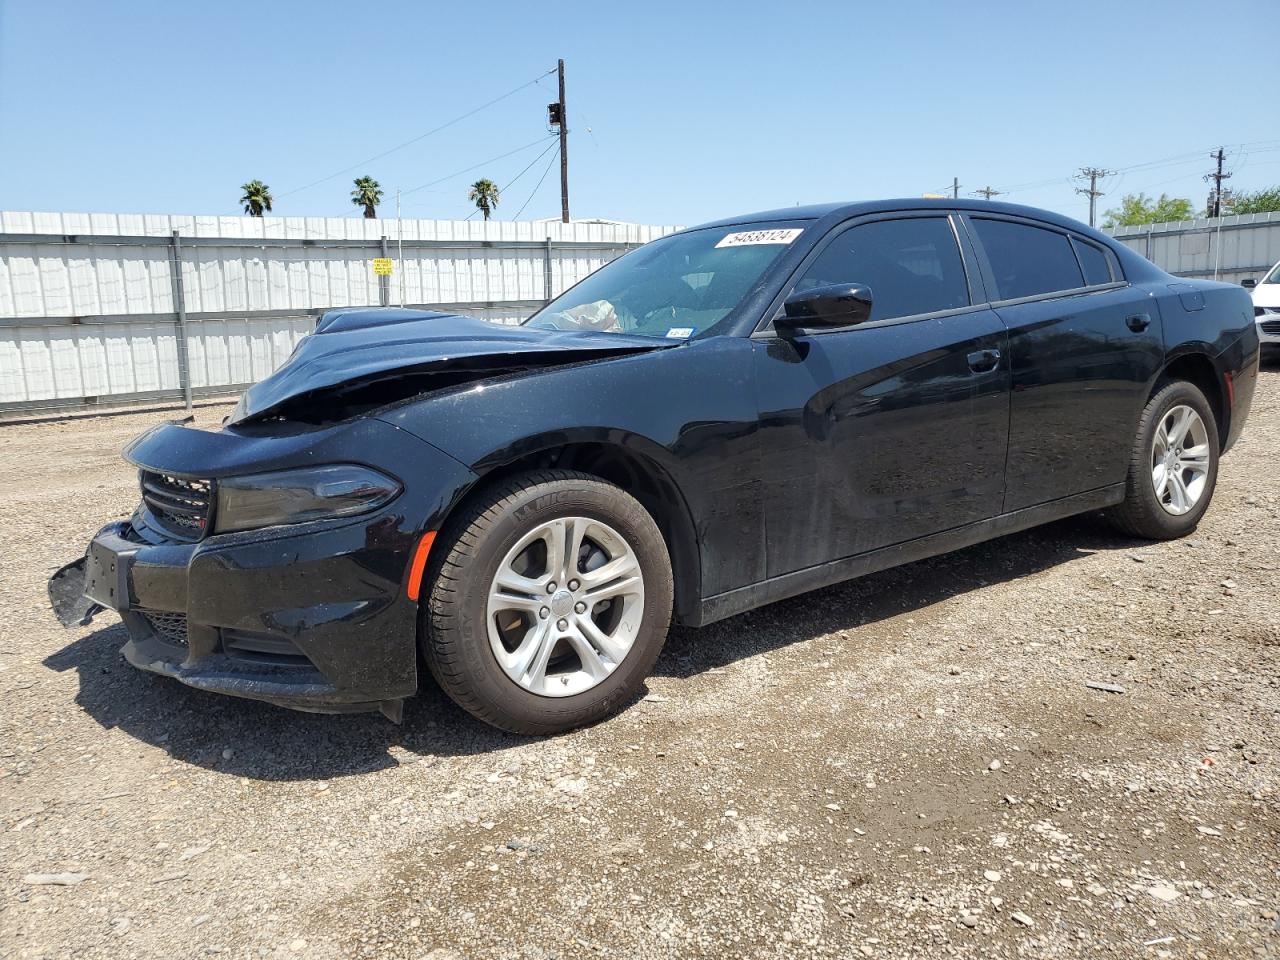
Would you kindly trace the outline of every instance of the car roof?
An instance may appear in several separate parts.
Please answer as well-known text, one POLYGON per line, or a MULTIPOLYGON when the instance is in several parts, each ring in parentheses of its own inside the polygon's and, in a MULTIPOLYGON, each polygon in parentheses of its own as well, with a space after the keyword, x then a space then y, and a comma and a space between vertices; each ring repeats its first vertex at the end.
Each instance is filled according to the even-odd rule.
POLYGON ((910 210, 927 210, 985 212, 1029 217, 1089 235, 1100 236, 1096 231, 1077 221, 1043 209, 997 201, 956 198, 915 198, 904 198, 800 205, 724 218, 689 228, 696 229, 785 220, 843 220, 855 216, 884 212, 910 210))

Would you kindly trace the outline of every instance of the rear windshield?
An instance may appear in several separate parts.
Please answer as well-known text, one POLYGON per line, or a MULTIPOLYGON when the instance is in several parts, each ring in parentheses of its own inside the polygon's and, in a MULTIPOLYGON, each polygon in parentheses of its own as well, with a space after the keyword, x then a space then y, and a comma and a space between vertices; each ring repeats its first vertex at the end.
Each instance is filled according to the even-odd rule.
POLYGON ((560 296, 526 321, 530 327, 566 330, 583 330, 682 339, 707 331, 736 308, 763 273, 802 234, 809 221, 790 221, 697 229, 653 241, 609 263, 560 296))

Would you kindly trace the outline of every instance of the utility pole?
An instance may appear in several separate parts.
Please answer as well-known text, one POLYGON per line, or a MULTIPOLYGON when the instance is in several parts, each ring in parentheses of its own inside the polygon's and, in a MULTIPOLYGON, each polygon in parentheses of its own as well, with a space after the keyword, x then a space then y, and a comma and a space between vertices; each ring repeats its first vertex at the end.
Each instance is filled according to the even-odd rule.
POLYGON ((570 223, 568 178, 567 137, 568 132, 565 85, 565 65, 563 59, 558 59, 558 102, 548 105, 550 124, 559 128, 559 141, 561 189, 562 223, 570 223))
POLYGON ((1214 186, 1209 198, 1207 209, 1208 217, 1215 218, 1221 216, 1221 209, 1224 200, 1228 199, 1229 191, 1224 193, 1222 185, 1224 180, 1230 178, 1232 174, 1223 170, 1225 155, 1224 149, 1221 147, 1209 157, 1216 160, 1216 172, 1205 175, 1203 179, 1207 182, 1212 181, 1214 186))
POLYGON ((953 177, 953 198, 958 200, 960 186, 958 181, 958 177, 953 177))
POLYGON ((396 194, 397 245, 397 256, 396 269, 399 274, 399 294, 400 306, 403 310, 405 304, 405 278, 403 258, 403 235, 401 215, 401 189, 397 187, 396 194))
POLYGON ((1076 188, 1075 193, 1089 195, 1089 226, 1094 227, 1096 223, 1096 199, 1105 194, 1097 189, 1097 180, 1110 175, 1114 172, 1096 167, 1083 167, 1075 179, 1089 179, 1089 188, 1076 188))
POLYGON ((980 195, 988 200, 997 195, 1001 195, 1002 191, 997 190, 989 186, 974 191, 974 195, 980 195))

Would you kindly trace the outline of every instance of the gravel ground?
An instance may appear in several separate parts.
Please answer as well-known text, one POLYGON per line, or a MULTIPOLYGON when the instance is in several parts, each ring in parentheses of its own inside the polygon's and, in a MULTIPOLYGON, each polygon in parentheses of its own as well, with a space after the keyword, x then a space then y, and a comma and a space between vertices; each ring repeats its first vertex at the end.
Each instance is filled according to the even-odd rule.
MULTIPOLYGON (((44 580, 104 522, 132 510, 137 484, 116 451, 162 413, 0 427, 0 531, 9 554, 0 569, 0 958, 259 957, 355 958, 808 957, 1280 957, 1280 794, 1275 737, 1280 716, 1280 487, 1280 373, 1264 370, 1249 429, 1223 467, 1215 504, 1194 538, 1162 545, 1118 539, 1096 517, 1082 517, 784 602, 700 631, 675 631, 642 700, 614 720, 567 736, 537 741, 495 733, 460 713, 428 682, 398 728, 377 716, 322 717, 208 695, 132 670, 118 655, 123 629, 109 613, 90 628, 62 631, 45 607, 44 580), (1123 694, 1093 690, 1090 681, 1120 686, 1123 694)), ((217 423, 222 407, 199 410, 201 424, 217 423)))

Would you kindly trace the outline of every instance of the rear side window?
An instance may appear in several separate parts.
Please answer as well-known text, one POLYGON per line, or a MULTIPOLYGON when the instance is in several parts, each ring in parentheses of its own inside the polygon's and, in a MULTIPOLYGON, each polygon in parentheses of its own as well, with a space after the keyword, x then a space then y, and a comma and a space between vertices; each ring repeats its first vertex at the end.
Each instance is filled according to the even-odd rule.
POLYGON ((800 291, 831 284, 862 283, 871 289, 873 298, 872 321, 890 319, 968 306, 970 302, 965 272, 953 230, 944 216, 870 222, 851 228, 836 236, 808 267, 794 289, 800 291))
POLYGON ((986 253, 997 287, 996 298, 1002 300, 1036 296, 1085 286, 1080 267, 1067 236, 1053 231, 1018 223, 974 218, 971 222, 977 236, 986 253))
POLYGON ((1085 281, 1087 285, 1093 285, 1110 283, 1113 279, 1109 260, 1105 252, 1095 244, 1077 238, 1073 238, 1079 260, 1084 272, 1085 281))

